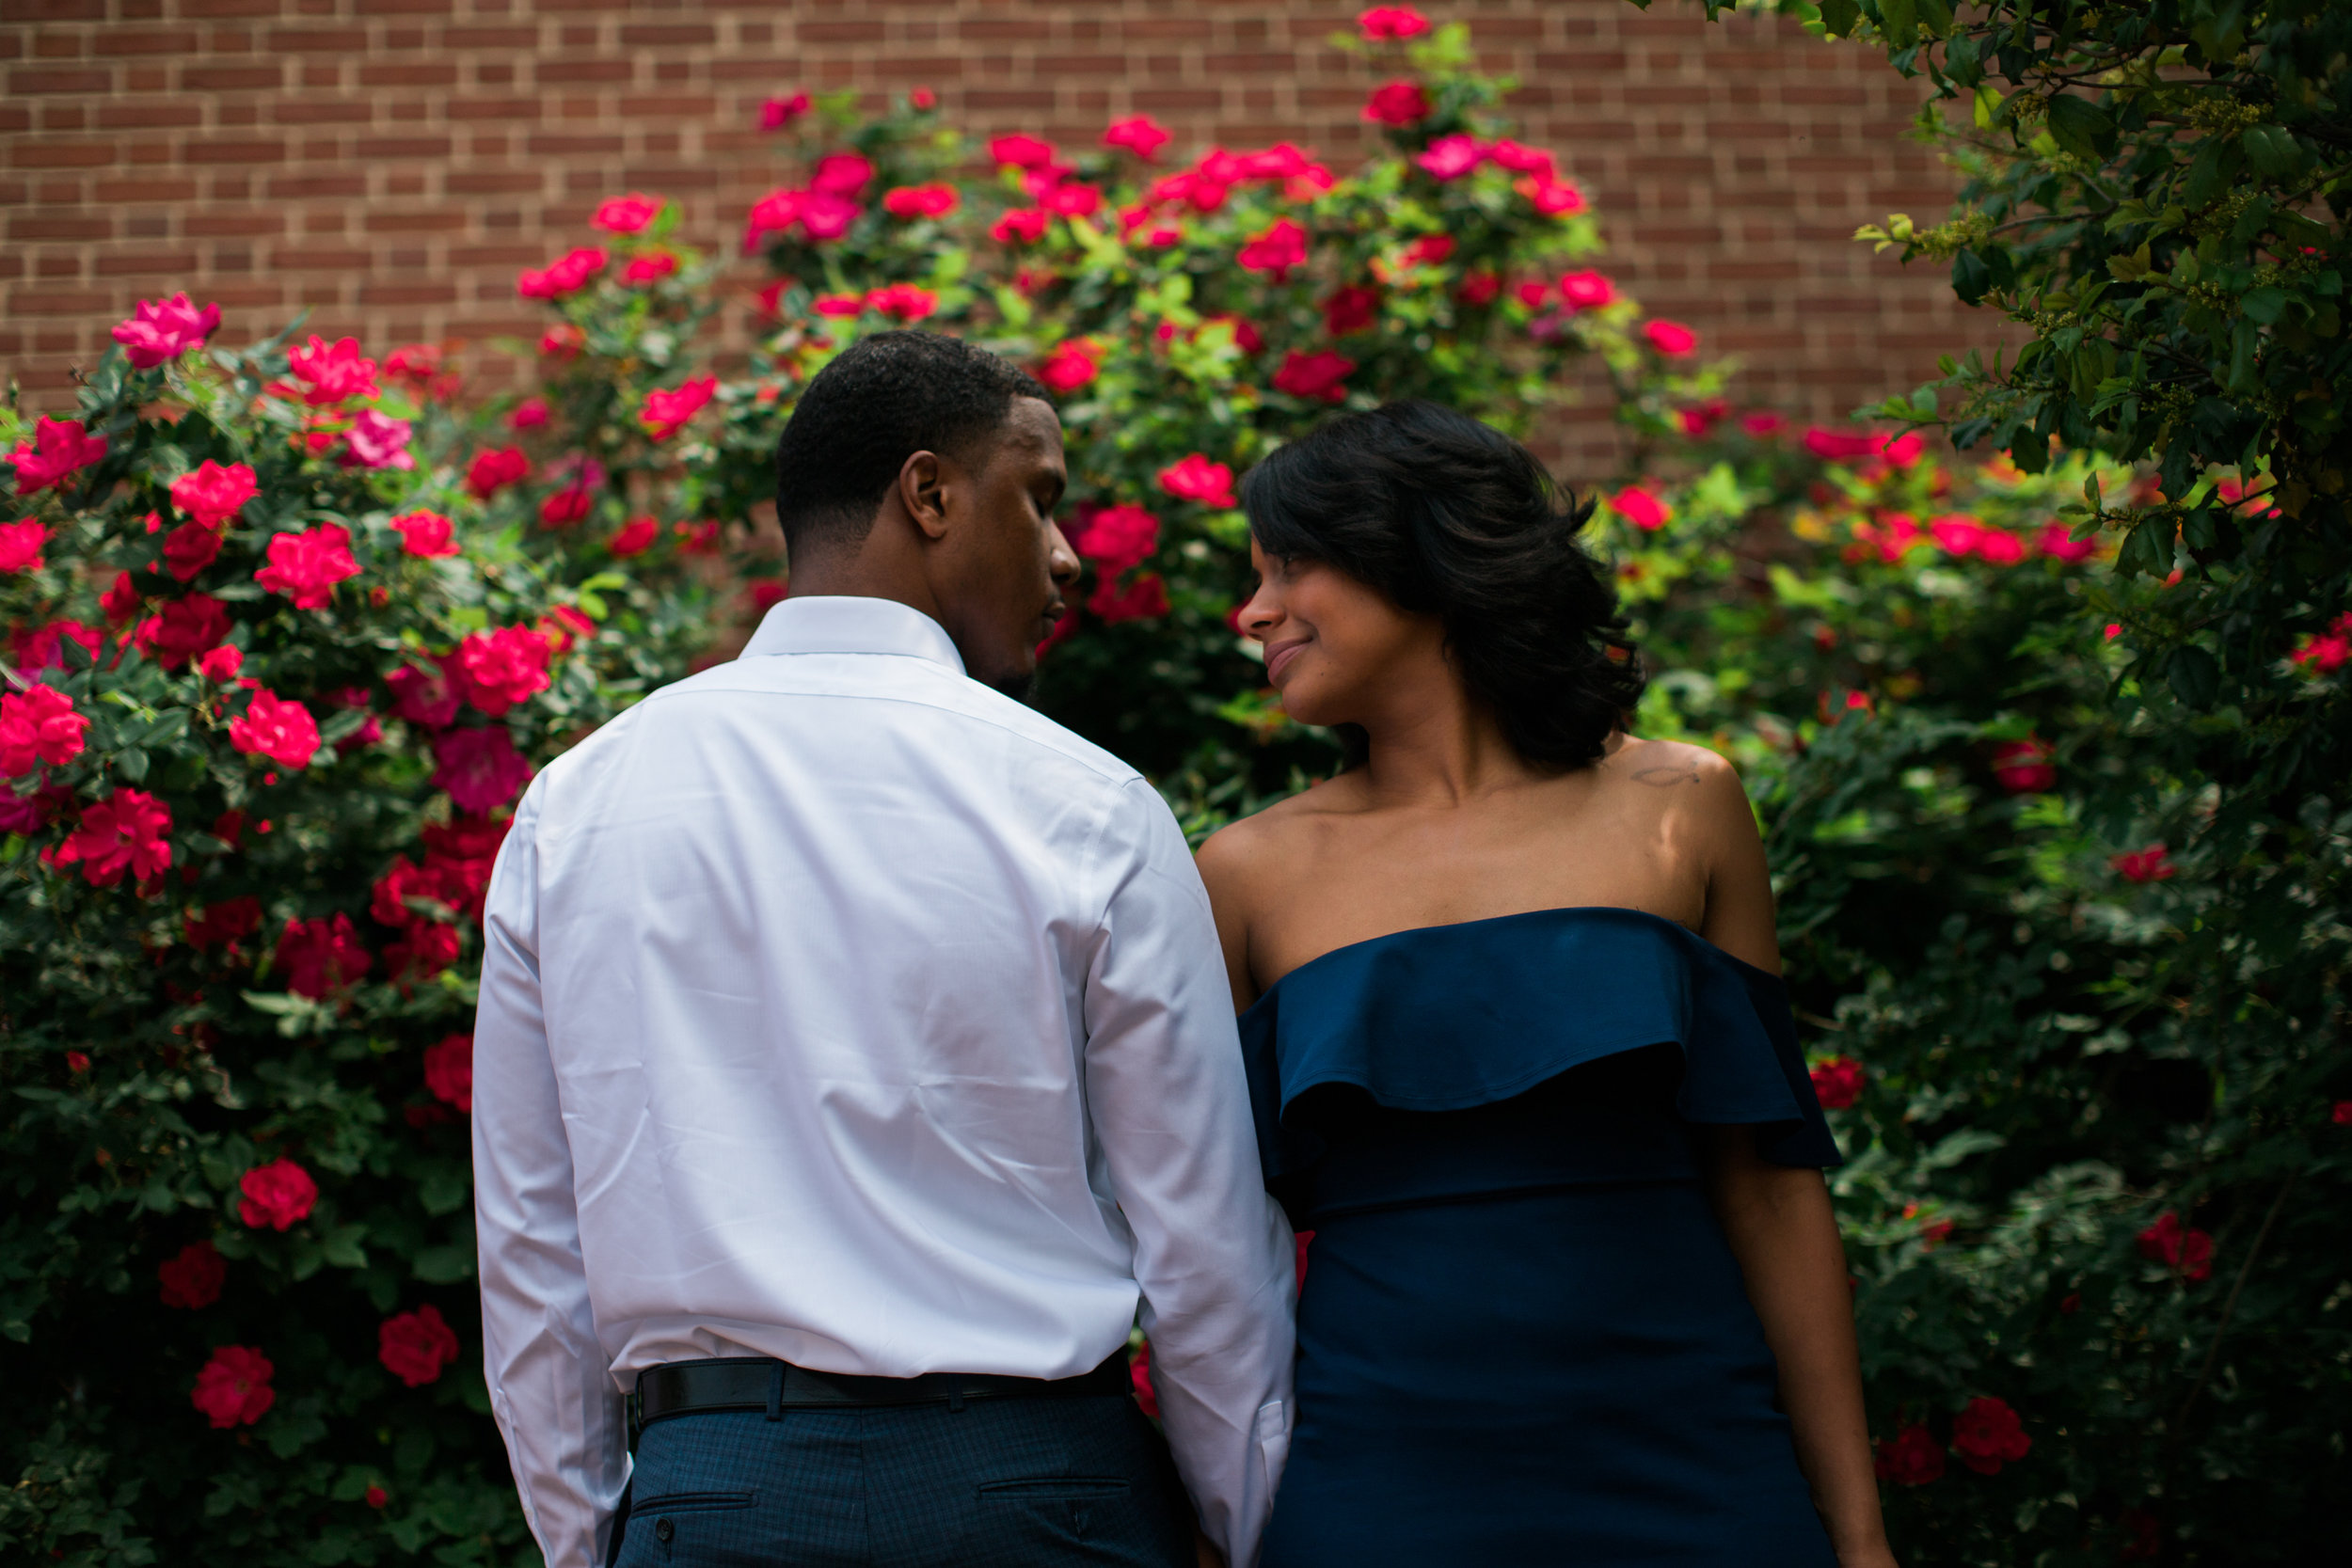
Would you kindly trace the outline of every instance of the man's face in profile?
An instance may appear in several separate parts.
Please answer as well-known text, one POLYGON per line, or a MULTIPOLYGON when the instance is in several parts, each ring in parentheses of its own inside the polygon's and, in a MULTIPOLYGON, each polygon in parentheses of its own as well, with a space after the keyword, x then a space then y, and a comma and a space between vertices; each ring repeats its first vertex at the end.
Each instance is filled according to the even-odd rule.
POLYGON ((1064 610, 1063 589, 1077 579, 1077 557, 1052 517, 1067 484, 1059 418, 1046 402, 1016 397, 997 432, 970 454, 976 467, 965 489, 970 513, 954 529, 936 580, 949 632, 974 678, 1018 696, 1025 692, 1036 673, 1036 649, 1064 610))

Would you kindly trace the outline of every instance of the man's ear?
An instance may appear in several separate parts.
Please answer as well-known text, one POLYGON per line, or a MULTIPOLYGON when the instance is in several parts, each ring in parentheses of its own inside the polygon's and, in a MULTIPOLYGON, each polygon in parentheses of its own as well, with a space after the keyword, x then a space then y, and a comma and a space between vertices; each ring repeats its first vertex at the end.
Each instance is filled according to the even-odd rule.
POLYGON ((941 457, 928 451, 919 451, 910 455, 902 466, 898 481, 898 497, 908 515, 929 539, 939 540, 947 531, 947 470, 941 457))

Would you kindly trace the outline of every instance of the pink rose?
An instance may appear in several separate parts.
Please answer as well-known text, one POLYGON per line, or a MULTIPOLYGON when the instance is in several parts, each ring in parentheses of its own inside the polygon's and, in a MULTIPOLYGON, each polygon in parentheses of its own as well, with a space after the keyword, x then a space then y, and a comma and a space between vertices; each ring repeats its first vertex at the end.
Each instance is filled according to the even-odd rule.
POLYGON ((1627 486, 1608 499, 1612 508, 1636 527, 1645 531, 1654 531, 1662 527, 1672 516, 1672 509, 1652 492, 1638 486, 1627 486))
POLYGON ((1679 357, 1694 353, 1698 343, 1697 334, 1682 324, 1665 320, 1652 320, 1644 324, 1644 336, 1660 354, 1671 357, 1679 357))
POLYGON ((448 516, 433 512, 421 511, 391 517, 389 525, 402 535, 404 553, 421 558, 453 557, 460 552, 453 537, 453 524, 448 516))
POLYGON ((517 293, 521 297, 552 300, 561 298, 583 288, 609 261, 608 252, 601 247, 575 247, 544 269, 526 269, 517 277, 517 293))
POLYGON ((1571 311, 1600 308, 1611 303, 1616 296, 1613 280, 1597 271, 1586 270, 1563 275, 1558 281, 1560 294, 1566 308, 1571 311))
POLYGON ((1050 215, 1041 209, 1010 209, 1000 216, 991 230, 992 237, 1003 244, 1033 244, 1042 239, 1050 221, 1050 215))
POLYGON ((1210 461, 1203 453, 1193 452, 1161 470, 1157 477, 1162 488, 1173 496, 1215 506, 1231 507, 1238 504, 1232 488, 1233 475, 1230 466, 1210 461))
POLYGON ((413 431, 409 421, 388 417, 371 409, 360 413, 346 435, 346 451, 342 460, 344 466, 411 470, 415 466, 415 457, 405 450, 413 431))
POLYGON ((1100 349, 1089 340, 1077 339, 1058 343, 1039 368, 1038 379, 1052 391, 1067 394, 1089 384, 1098 374, 1100 349))
POLYGON ((330 345, 314 334, 304 347, 289 352, 289 372, 305 386, 303 401, 314 407, 378 395, 376 361, 361 355, 356 339, 345 337, 330 345))
POLYGON ((298 533, 282 531, 272 538, 267 547, 269 564, 254 573, 254 580, 266 589, 287 594, 298 609, 324 609, 329 604, 334 584, 358 574, 359 569, 349 549, 350 534, 341 524, 324 523, 298 533))
POLYGON ((1141 507, 1131 503, 1082 510, 1071 545, 1083 557, 1097 563, 1105 578, 1115 578, 1139 564, 1156 549, 1160 529, 1157 518, 1141 507))
POLYGON ((953 185, 943 182, 933 182, 921 185, 895 187, 884 194, 882 204, 886 212, 900 217, 940 217, 955 212, 960 204, 960 194, 953 185))
POLYGON ((715 374, 690 379, 675 389, 655 389, 647 392, 640 412, 640 422, 652 438, 661 441, 677 433, 714 395, 717 384, 715 374))
POLYGON ((856 153, 835 152, 825 156, 818 161, 810 178, 810 190, 846 198, 857 196, 873 178, 874 166, 869 160, 856 153))
POLYGON ((2099 548, 2096 537, 2074 539, 2068 526, 2058 521, 2045 524, 2035 538, 2035 549, 2043 556, 2069 563, 2074 563, 2092 558, 2099 548))
POLYGON ((1360 12, 1358 19, 1361 37, 1368 41, 1403 40, 1424 35, 1432 26, 1425 17, 1410 7, 1380 6, 1360 12))
POLYGON ((191 348, 201 347, 221 322, 218 305, 211 304, 199 312, 183 291, 158 304, 140 300, 133 316, 112 327, 111 336, 122 345, 133 367, 148 370, 177 357, 191 348))
POLYGON ((32 771, 40 764, 62 768, 84 751, 84 734, 90 721, 77 711, 72 699, 53 687, 37 684, 23 693, 0 693, 0 777, 14 778, 32 771))
POLYGON ((992 159, 997 166, 1033 169, 1058 162, 1058 152, 1050 142, 1025 135, 1009 135, 992 139, 989 150, 992 159))
POLYGON ((266 1227, 282 1232, 308 1216, 313 1210, 319 1192, 314 1180, 300 1164, 283 1156, 268 1164, 246 1170, 240 1180, 239 1219, 249 1227, 266 1227))
POLYGON ((462 812, 480 815, 504 805, 518 796, 532 775, 532 767, 517 752, 502 725, 486 728, 450 730, 433 737, 437 767, 431 782, 448 792, 454 806, 462 812))
POLYGON ((812 106, 811 97, 806 91, 799 91, 787 97, 774 96, 764 100, 760 109, 759 121, 762 131, 775 131, 788 127, 792 122, 809 112, 812 106))
POLYGON ((86 433, 78 421, 51 420, 44 416, 38 418, 34 443, 20 443, 9 452, 8 460, 16 467, 16 495, 25 499, 60 483, 71 475, 100 461, 108 451, 105 437, 86 433))
POLYGON ((1528 198, 1539 214, 1553 216, 1569 215, 1583 210, 1587 203, 1576 183, 1538 173, 1514 182, 1514 189, 1528 198))
POLYGON ((42 550, 48 537, 47 527, 36 518, 8 523, 0 523, 0 573, 36 570, 45 565, 42 550))
POLYGON ((664 198, 634 192, 622 196, 606 198, 596 209, 590 220, 592 226, 615 234, 636 233, 653 222, 666 205, 664 198))
POLYGON ((547 640, 525 626, 509 626, 467 635, 457 649, 456 661, 465 677, 470 701, 485 714, 496 718, 550 686, 548 671, 552 652, 547 640))
POLYGON ((1361 112, 1361 119, 1393 127, 1404 127, 1426 119, 1435 107, 1419 83, 1400 79, 1384 85, 1371 95, 1361 112))
POLYGON ((143 882, 169 867, 173 854, 167 836, 171 827, 170 808, 146 792, 127 788, 115 790, 105 801, 85 807, 78 829, 60 845, 43 854, 52 865, 82 864, 85 879, 91 886, 109 887, 119 882, 126 871, 143 882))
POLYGON ((1170 134, 1147 115, 1138 114, 1111 123, 1102 136, 1102 145, 1110 148, 1126 150, 1141 159, 1151 160, 1158 149, 1170 139, 1170 134))
POLYGON ((305 768, 320 746, 320 735, 315 721, 303 704, 279 698, 266 688, 256 688, 246 712, 230 722, 227 733, 233 748, 242 753, 262 755, 287 768, 305 768))
POLYGON ((245 503, 258 494, 257 476, 251 467, 242 463, 224 467, 208 458, 197 468, 175 481, 169 490, 174 505, 206 527, 217 530, 238 515, 245 503))
POLYGON ((864 298, 863 306, 901 323, 911 323, 922 320, 933 313, 938 306, 935 292, 906 283, 898 283, 869 291, 864 298))
POLYGON ((208 1418, 213 1428, 222 1430, 257 1423, 274 1403, 273 1365, 260 1351, 236 1344, 218 1347, 208 1363, 198 1374, 192 1393, 192 1404, 208 1418))
POLYGON ((1457 133, 1438 138, 1413 160, 1418 166, 1440 182, 1450 182, 1472 172, 1485 158, 1485 150, 1477 139, 1468 135, 1457 133))

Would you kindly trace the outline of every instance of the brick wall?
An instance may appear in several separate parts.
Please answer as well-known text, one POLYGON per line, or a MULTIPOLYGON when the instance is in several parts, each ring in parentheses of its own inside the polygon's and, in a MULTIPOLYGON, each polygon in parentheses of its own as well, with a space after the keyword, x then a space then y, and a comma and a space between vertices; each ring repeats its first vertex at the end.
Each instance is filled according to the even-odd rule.
MULTIPOLYGON (((1358 6, 1294 0, 11 0, 0 14, 0 367, 36 405, 54 405, 135 300, 183 288, 223 306, 230 342, 273 327, 305 306, 317 331, 355 334, 375 351, 416 339, 469 341, 468 369, 494 382, 508 372, 489 341, 538 331, 512 277, 581 237, 594 201, 627 187, 660 191, 686 203, 683 237, 723 247, 774 169, 754 119, 761 97, 791 87, 935 87, 947 113, 978 132, 1024 128, 1085 144, 1111 116, 1145 110, 1178 131, 1175 150, 1292 138, 1343 166, 1373 144, 1357 113, 1370 82, 1365 65, 1327 47, 1358 6)), ((1940 275, 1902 269, 1848 240, 1855 225, 1893 210, 1939 213, 1950 187, 1930 154, 1905 135, 1918 92, 1867 49, 1819 42, 1770 15, 1707 24, 1692 0, 1662 0, 1647 14, 1619 0, 1431 0, 1433 16, 1469 18, 1487 66, 1520 79, 1513 107, 1597 201, 1619 281, 1748 363, 1742 395, 1822 419, 1928 377, 1937 352, 1990 339, 1994 325, 1957 307, 1940 275)), ((1605 434, 1585 424, 1573 468, 1604 462, 1605 434)))

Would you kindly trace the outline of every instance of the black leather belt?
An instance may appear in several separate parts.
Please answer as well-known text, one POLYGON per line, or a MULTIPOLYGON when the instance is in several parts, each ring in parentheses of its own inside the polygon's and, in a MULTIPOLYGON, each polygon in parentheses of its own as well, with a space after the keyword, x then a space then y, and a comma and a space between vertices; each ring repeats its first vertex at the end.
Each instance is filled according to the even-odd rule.
POLYGON ((834 1408, 943 1403, 959 1410, 966 1400, 1012 1397, 1124 1396, 1133 1388, 1124 1351, 1116 1353, 1090 1372, 1055 1380, 997 1374, 936 1372, 903 1378, 819 1372, 771 1358, 736 1357, 670 1363, 643 1370, 637 1379, 634 1418, 638 1428, 678 1415, 717 1411, 763 1411, 772 1419, 787 1408, 834 1408))

